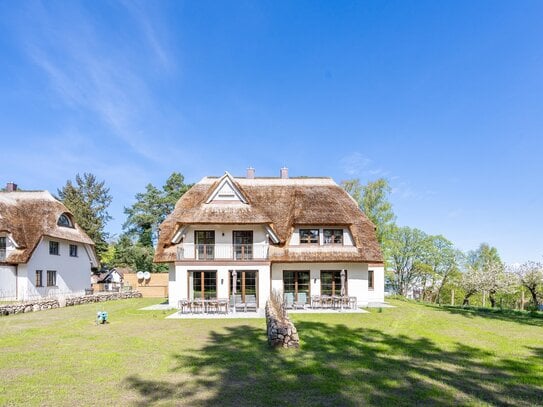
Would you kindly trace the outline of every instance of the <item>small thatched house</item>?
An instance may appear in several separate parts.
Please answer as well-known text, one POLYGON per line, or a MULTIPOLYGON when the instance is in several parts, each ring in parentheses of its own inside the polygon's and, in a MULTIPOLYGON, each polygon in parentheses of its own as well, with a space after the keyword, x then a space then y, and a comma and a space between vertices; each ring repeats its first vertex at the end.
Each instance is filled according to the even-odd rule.
POLYGON ((236 292, 245 300, 246 295, 256 295, 258 307, 263 307, 273 288, 297 301, 310 301, 311 296, 339 296, 343 279, 344 296, 356 297, 358 305, 384 300, 384 281, 383 260, 372 223, 360 210, 354 200, 330 178, 289 178, 287 169, 282 169, 280 178, 256 178, 253 169, 249 169, 246 177, 233 177, 227 173, 222 177, 206 177, 196 184, 178 201, 174 210, 161 225, 159 239, 154 262, 168 263, 170 276, 169 297, 171 306, 177 306, 179 300, 199 298, 228 298, 233 290, 233 275, 236 280, 236 292))
POLYGON ((46 191, 35 191, 29 192, 17 191, 15 184, 9 183, 6 192, 0 192, 0 300, 22 300, 61 295, 82 294, 90 285, 91 268, 98 266, 94 249, 94 243, 88 236, 75 222, 72 215, 65 206, 46 191))

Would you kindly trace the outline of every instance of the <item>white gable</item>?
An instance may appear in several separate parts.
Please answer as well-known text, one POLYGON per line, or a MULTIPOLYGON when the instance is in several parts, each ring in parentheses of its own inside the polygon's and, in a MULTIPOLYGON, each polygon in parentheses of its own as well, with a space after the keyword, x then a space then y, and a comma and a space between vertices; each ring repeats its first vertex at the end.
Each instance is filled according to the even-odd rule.
POLYGON ((210 196, 206 203, 220 202, 227 202, 231 203, 233 202, 247 204, 248 202, 247 200, 235 184, 230 174, 227 171, 221 179, 218 185, 210 196))

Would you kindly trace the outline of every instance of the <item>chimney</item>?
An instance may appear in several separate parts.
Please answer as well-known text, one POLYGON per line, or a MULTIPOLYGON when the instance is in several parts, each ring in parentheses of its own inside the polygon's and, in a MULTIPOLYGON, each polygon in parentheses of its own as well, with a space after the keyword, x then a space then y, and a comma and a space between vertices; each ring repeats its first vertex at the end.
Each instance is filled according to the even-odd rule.
POLYGON ((288 172, 288 168, 286 167, 282 167, 280 170, 280 178, 283 179, 288 179, 289 177, 288 172))
POLYGON ((251 166, 247 168, 246 177, 248 179, 254 179, 255 177, 255 169, 251 166))
POLYGON ((17 184, 16 184, 12 182, 8 182, 6 185, 6 192, 13 192, 17 190, 17 184))

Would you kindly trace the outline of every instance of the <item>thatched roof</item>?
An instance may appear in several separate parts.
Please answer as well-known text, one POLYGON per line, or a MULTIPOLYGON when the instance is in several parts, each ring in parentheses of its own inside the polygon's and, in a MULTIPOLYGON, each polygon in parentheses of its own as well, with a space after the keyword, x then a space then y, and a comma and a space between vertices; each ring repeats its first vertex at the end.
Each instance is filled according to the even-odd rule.
POLYGON ((330 178, 257 178, 253 179, 239 178, 230 178, 247 200, 248 204, 236 203, 205 203, 219 184, 221 179, 214 177, 206 177, 196 184, 178 201, 174 210, 161 225, 159 240, 155 256, 155 262, 171 262, 176 260, 176 245, 171 242, 177 230, 184 225, 205 224, 263 224, 269 226, 277 235, 280 241, 270 252, 270 261, 333 261, 382 262, 382 256, 375 234, 375 226, 360 210, 348 193, 330 178), (302 225, 327 226, 341 225, 349 228, 357 249, 344 252, 335 252, 293 253, 286 244, 290 238, 294 227, 302 225))
POLYGON ((67 208, 47 191, 35 191, 29 192, 18 191, 14 192, 0 192, 0 231, 7 232, 15 242, 17 248, 12 252, 6 260, 7 263, 15 264, 28 262, 33 252, 43 236, 67 240, 86 244, 94 246, 94 242, 87 235, 75 222, 72 215, 67 208), (75 227, 62 227, 57 225, 59 217, 62 213, 67 214, 75 227))

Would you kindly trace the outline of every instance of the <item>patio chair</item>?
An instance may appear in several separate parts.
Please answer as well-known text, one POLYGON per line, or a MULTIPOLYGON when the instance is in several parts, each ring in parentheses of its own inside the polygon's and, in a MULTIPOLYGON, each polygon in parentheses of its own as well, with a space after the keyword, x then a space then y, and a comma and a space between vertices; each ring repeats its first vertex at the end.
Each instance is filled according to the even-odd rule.
POLYGON ((180 313, 185 313, 186 311, 190 312, 191 308, 191 304, 189 300, 185 299, 179 300, 178 307, 180 311, 180 313))
POLYGON ((205 310, 204 303, 202 299, 193 299, 191 302, 191 309, 193 313, 203 313, 205 310))
POLYGON ((357 307, 357 298, 356 296, 353 296, 349 297, 349 305, 351 309, 356 309, 357 307))
POLYGON ((313 309, 320 308, 321 306, 321 297, 318 295, 313 295, 312 297, 311 295, 310 307, 313 309))
POLYGON ((207 301, 207 312, 212 313, 210 312, 218 313, 219 309, 219 305, 218 300, 214 299, 211 299, 207 301))
POLYGON ((291 309, 293 308, 294 300, 294 293, 290 292, 288 292, 284 294, 284 305, 285 309, 291 309))
POLYGON ((254 309, 256 313, 258 306, 257 308, 256 296, 254 295, 246 295, 245 298, 246 309, 254 309))
POLYGON ((239 310, 246 311, 246 304, 242 301, 242 297, 240 294, 236 294, 234 299, 234 295, 230 295, 230 308, 236 311, 239 310))
POLYGON ((328 295, 322 295, 321 298, 321 304, 322 308, 332 308, 333 302, 332 297, 328 295))
POLYGON ((229 302, 227 298, 219 298, 217 301, 218 312, 226 314, 228 314, 229 308, 229 302))
POLYGON ((307 303, 307 294, 305 293, 298 293, 298 300, 293 303, 293 307, 296 309, 305 309, 305 307, 307 303))

